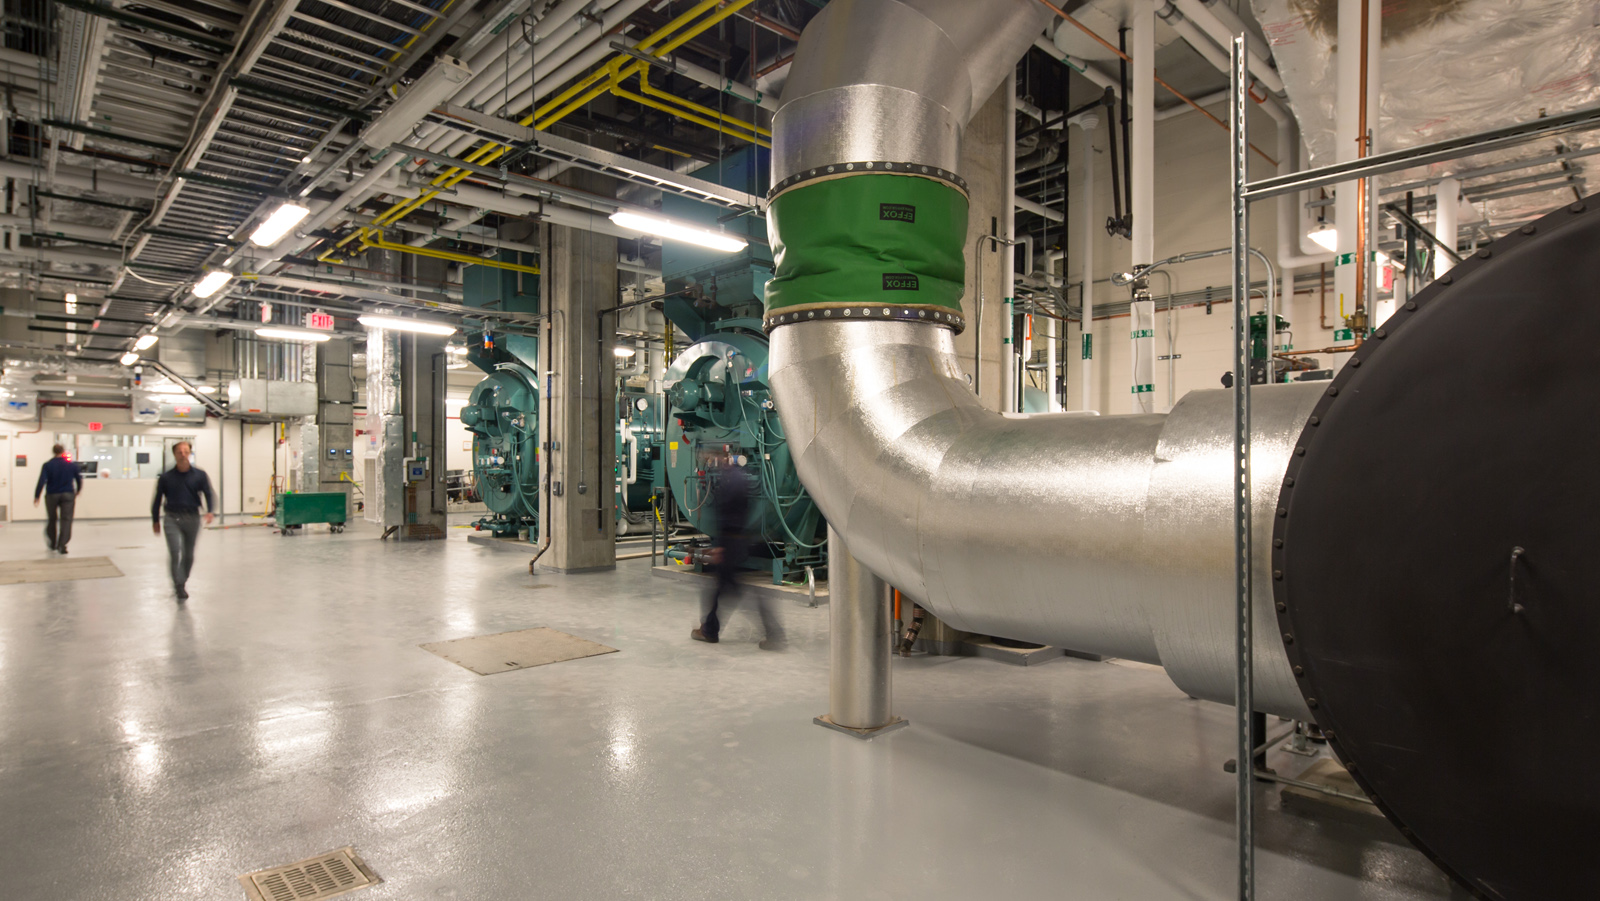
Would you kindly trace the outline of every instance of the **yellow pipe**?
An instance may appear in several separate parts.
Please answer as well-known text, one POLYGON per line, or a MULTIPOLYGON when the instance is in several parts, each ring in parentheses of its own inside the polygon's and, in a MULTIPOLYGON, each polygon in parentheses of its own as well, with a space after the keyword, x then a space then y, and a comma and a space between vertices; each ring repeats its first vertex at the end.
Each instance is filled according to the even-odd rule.
MULTIPOLYGON (((662 46, 661 48, 649 51, 655 56, 660 57, 683 45, 719 22, 733 15, 739 10, 755 1, 753 0, 735 0, 716 13, 697 24, 695 28, 662 46)), ((707 6, 703 2, 700 6, 707 6)))
MULTIPOLYGON (((626 55, 618 54, 593 73, 536 109, 531 116, 520 123, 527 126, 531 121, 545 115, 552 109, 558 109, 568 101, 603 79, 615 80, 626 77, 626 73, 619 72, 621 65, 632 58, 626 55)), ((649 52, 654 43, 664 39, 703 12, 717 5, 720 0, 703 0, 636 44, 634 49, 649 52)), ((701 30, 695 30, 690 34, 698 35, 701 30)))
POLYGON ((752 135, 734 130, 721 124, 686 111, 676 109, 644 96, 617 88, 612 91, 617 96, 634 101, 646 106, 660 110, 731 136, 757 144, 758 146, 770 148, 771 144, 752 135))
POLYGON ((712 109, 653 87, 648 81, 648 70, 639 72, 641 92, 701 113, 705 115, 714 117, 721 121, 739 126, 750 132, 771 137, 770 130, 758 126, 754 123, 726 115, 717 110, 712 109))
POLYGON ((471 265, 477 265, 532 274, 539 274, 539 267, 526 265, 436 249, 391 243, 384 239, 380 231, 362 228, 358 232, 363 248, 385 250, 446 260, 471 265))

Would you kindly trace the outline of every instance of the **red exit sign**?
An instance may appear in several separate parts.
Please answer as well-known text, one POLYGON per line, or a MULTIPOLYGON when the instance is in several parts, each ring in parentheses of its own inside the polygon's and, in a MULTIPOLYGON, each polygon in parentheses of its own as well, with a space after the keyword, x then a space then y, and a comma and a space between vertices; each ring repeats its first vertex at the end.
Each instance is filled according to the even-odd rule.
POLYGON ((335 327, 335 320, 333 315, 319 310, 315 310, 307 313, 306 324, 308 328, 327 331, 332 331, 335 327))
POLYGON ((90 422, 87 424, 89 432, 99 432, 103 430, 103 422, 90 422))

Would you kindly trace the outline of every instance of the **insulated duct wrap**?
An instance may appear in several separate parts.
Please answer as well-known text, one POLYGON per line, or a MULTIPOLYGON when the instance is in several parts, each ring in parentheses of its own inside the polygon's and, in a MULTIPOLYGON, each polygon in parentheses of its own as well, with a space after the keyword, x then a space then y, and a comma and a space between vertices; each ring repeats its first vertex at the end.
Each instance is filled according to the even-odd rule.
MULTIPOLYGON (((958 127, 954 149, 936 128, 889 129, 851 104, 918 78, 927 51, 881 34, 877 22, 896 20, 905 34, 928 33, 949 45, 941 70, 966 75, 981 103, 1045 25, 1042 6, 1030 0, 973 3, 954 0, 835 0, 819 14, 803 36, 789 86, 809 92, 786 101, 775 118, 772 241, 783 250, 768 313, 773 394, 801 478, 834 529, 863 565, 958 628, 1165 665, 1175 682, 1194 696, 1231 704, 1234 673, 1230 394, 1220 391, 1191 393, 1167 416, 1003 416, 984 407, 968 386, 946 316, 964 283, 965 197, 954 187, 949 158, 959 152, 959 130, 976 104, 959 77, 924 86, 927 94, 902 110, 942 109, 958 127), (885 298, 884 273, 905 269, 920 279, 936 274, 939 302, 930 316, 885 298), (881 206, 915 197, 916 223, 885 218, 881 206), (833 103, 844 117, 822 129, 808 111, 833 103), (905 175, 880 172, 885 160, 916 167, 905 175), (907 146, 906 135, 931 135, 924 147, 907 146), (889 83, 858 84, 847 80, 870 76, 889 83)), ((1258 390, 1253 439, 1258 529, 1270 529, 1280 474, 1319 389, 1312 385, 1258 390)), ((1308 719, 1279 643, 1257 644, 1258 709, 1308 719)), ((1272 617, 1271 578, 1257 554, 1257 615, 1272 617)))
MULTIPOLYGON (((1384 0, 1377 121, 1372 124, 1376 153, 1462 136, 1600 104, 1600 13, 1592 0, 1384 0)), ((1314 167, 1335 162, 1337 0, 1252 0, 1253 11, 1268 39, 1314 167)), ((1483 201, 1495 221, 1509 221, 1544 212, 1572 194, 1568 189, 1563 198, 1546 193, 1521 194, 1483 201)), ((1537 151, 1526 148, 1435 164, 1430 174, 1444 174, 1549 152, 1549 144, 1537 151)), ((1600 146, 1593 132, 1562 139, 1569 150, 1600 146)), ((1380 185, 1415 180, 1413 171, 1380 179, 1380 185)))
MULTIPOLYGON (((883 317, 883 310, 891 308, 890 316, 953 322, 959 331, 964 272, 963 253, 969 204, 964 193, 949 181, 909 174, 850 174, 853 164, 821 167, 819 178, 797 183, 774 196, 768 211, 769 232, 777 269, 766 290, 768 325, 800 319, 883 317), (868 299, 878 306, 869 310, 861 306, 868 299)), ((870 164, 862 172, 881 170, 885 164, 870 164)))

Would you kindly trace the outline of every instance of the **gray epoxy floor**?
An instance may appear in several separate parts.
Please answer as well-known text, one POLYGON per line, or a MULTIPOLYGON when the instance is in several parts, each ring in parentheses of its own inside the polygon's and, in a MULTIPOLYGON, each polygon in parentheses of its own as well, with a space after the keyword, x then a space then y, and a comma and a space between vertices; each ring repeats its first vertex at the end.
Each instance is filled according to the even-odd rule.
MULTIPOLYGON (((826 608, 783 608, 793 643, 783 654, 757 651, 754 618, 740 614, 717 647, 688 640, 697 604, 694 588, 648 575, 649 560, 626 561, 616 573, 529 577, 523 558, 469 544, 458 528, 443 543, 383 544, 371 526, 285 539, 260 526, 203 533, 187 608, 176 607, 164 576, 165 551, 144 522, 79 522, 73 555, 109 555, 126 574, 122 579, 4 586, 0 600, 0 896, 27 900, 242 898, 236 875, 352 844, 386 881, 360 899, 689 898, 926 898, 1225 899, 1233 896, 1233 780, 1220 766, 1231 755, 1231 709, 1189 700, 1157 670, 1067 659, 1025 669, 979 659, 919 658, 895 661, 896 705, 912 727, 867 743, 812 725, 826 705, 826 608), (619 653, 481 678, 417 647, 425 642, 543 625, 619 647, 619 653)), ((1286 814, 1267 787, 1259 789, 1261 899, 1416 899, 1453 897, 1444 877, 1385 825, 1355 826, 1286 814)), ((0 528, 0 560, 44 555, 36 526, 0 528)), ((1297 772, 1304 760, 1275 753, 1273 764, 1297 772)))

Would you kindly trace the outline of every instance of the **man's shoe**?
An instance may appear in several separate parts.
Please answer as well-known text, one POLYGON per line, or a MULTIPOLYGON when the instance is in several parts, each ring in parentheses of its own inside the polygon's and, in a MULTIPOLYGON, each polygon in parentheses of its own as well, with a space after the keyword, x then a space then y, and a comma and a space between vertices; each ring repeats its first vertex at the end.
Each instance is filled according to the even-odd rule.
POLYGON ((701 629, 698 628, 691 631, 691 638, 695 640, 710 643, 719 643, 719 638, 705 635, 701 629))
POLYGON ((189 595, 184 585, 179 584, 175 588, 177 598, 180 603, 188 599, 189 595))
POLYGON ((787 649, 787 642, 783 640, 766 639, 768 640, 763 640, 758 643, 758 648, 767 651, 782 651, 787 649))
POLYGON ((67 548, 63 546, 57 549, 58 553, 63 555, 67 554, 67 548))

